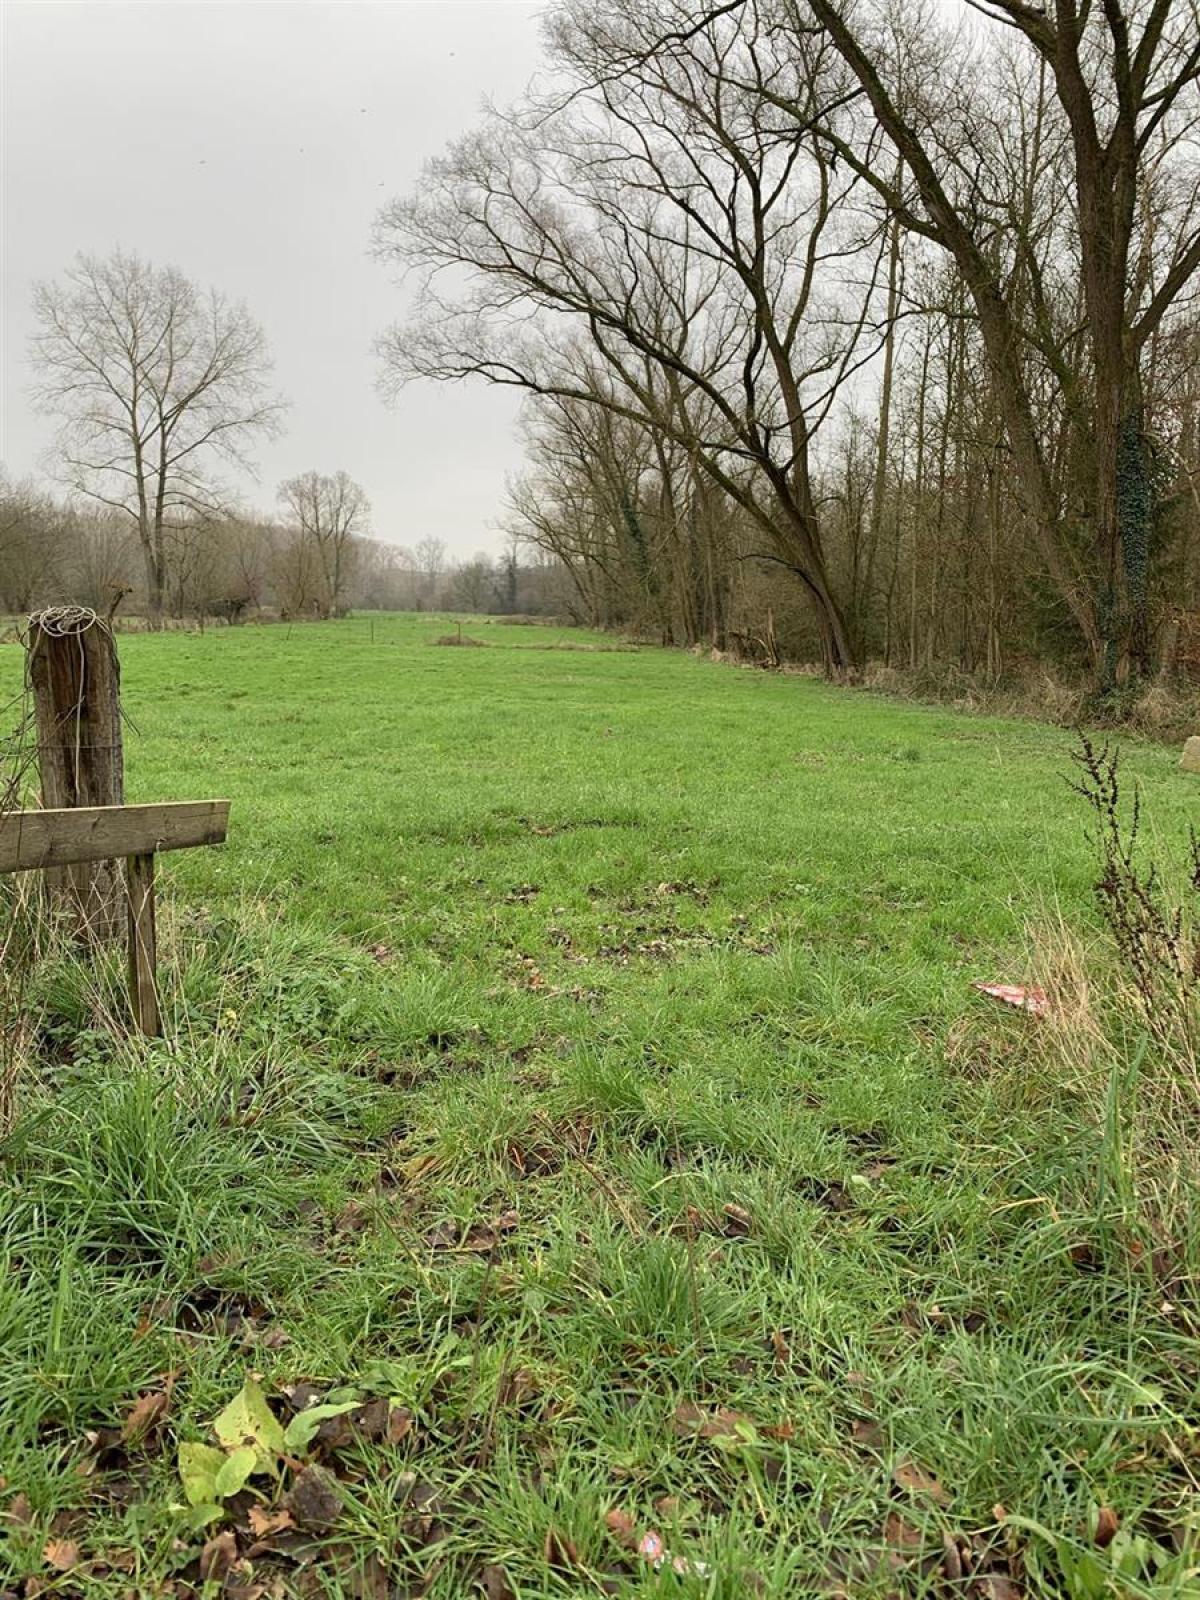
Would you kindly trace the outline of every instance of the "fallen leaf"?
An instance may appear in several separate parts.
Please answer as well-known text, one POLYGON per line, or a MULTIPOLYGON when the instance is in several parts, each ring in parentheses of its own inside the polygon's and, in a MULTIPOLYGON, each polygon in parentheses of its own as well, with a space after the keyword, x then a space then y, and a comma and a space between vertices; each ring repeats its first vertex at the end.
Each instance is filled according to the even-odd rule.
POLYGON ((897 1486, 912 1493, 922 1495, 941 1505, 946 1504, 950 1498, 944 1487, 937 1478, 925 1471, 908 1458, 899 1462, 893 1470, 892 1479, 897 1486))
POLYGON ((389 1596, 392 1592, 386 1568, 377 1553, 372 1551, 366 1557, 361 1566, 351 1574, 350 1591, 355 1600, 389 1600, 389 1596))
POLYGON ((726 1231, 733 1236, 745 1236, 750 1232, 752 1220, 751 1213, 743 1207, 730 1203, 723 1206, 723 1213, 726 1219, 727 1225, 726 1231))
POLYGON ((608 1530, 620 1544, 632 1549, 638 1542, 633 1518, 626 1512, 618 1508, 609 1511, 605 1519, 608 1530))
POLYGON ((924 1536, 920 1530, 907 1523, 896 1512, 889 1512, 885 1520, 884 1529, 884 1541, 893 1549, 910 1550, 920 1549, 924 1542, 924 1536))
POLYGON ((305 1467, 296 1477, 285 1499, 285 1507, 298 1526, 311 1530, 322 1530, 333 1525, 342 1510, 342 1500, 337 1481, 327 1469, 317 1465, 305 1467))
POLYGON ((773 1330, 771 1340, 776 1362, 779 1366, 789 1366, 791 1361, 791 1354, 790 1349, 782 1333, 778 1330, 773 1330))
POLYGON ((157 1431, 166 1416, 170 1401, 170 1388, 140 1396, 126 1416, 122 1425, 120 1437, 125 1444, 132 1444, 141 1442, 157 1431))
POLYGON ((989 1573, 978 1575, 972 1579, 968 1591, 974 1600, 1021 1600, 1022 1591, 1019 1585, 1011 1579, 1000 1574, 989 1573))
POLYGON ((48 1541, 43 1550, 43 1559, 47 1565, 60 1572, 66 1572, 78 1566, 80 1561, 80 1548, 75 1540, 54 1538, 48 1541))
POLYGON ((859 1448, 880 1451, 885 1447, 885 1436, 882 1428, 877 1420, 869 1418, 856 1418, 851 1427, 851 1439, 859 1448))
POLYGON ((573 1541, 551 1529, 546 1536, 544 1546, 544 1555, 547 1565, 560 1572, 569 1572, 578 1568, 579 1564, 578 1550, 573 1541))
POLYGON ((1119 1529, 1120 1524, 1118 1516, 1114 1509, 1108 1506, 1102 1506, 1098 1511, 1092 1536, 1093 1542, 1099 1548, 1106 1548, 1111 1543, 1119 1529))
POLYGON ((504 1568, 497 1564, 487 1564, 481 1569, 479 1581, 487 1600, 517 1600, 516 1594, 509 1583, 508 1576, 504 1568))
POLYGON ((5 1510, 2 1517, 8 1524, 25 1532, 30 1531, 33 1525, 33 1516, 31 1504, 27 1495, 23 1492, 16 1494, 5 1510))
POLYGON ((199 1577, 203 1583, 223 1583, 237 1559, 237 1549, 236 1538, 232 1530, 226 1530, 207 1541, 202 1550, 199 1560, 199 1577))
POLYGON ((705 1422, 707 1415, 703 1408, 691 1401, 683 1401, 677 1406, 674 1416, 675 1431, 684 1435, 698 1432, 705 1422))
POLYGON ((963 1573, 963 1559, 956 1539, 946 1530, 943 1534, 943 1555, 942 1570, 945 1577, 950 1583, 956 1583, 961 1580, 963 1573))
POLYGON ((413 1424, 413 1415, 406 1407, 392 1406, 389 1411, 386 1434, 387 1442, 394 1444, 401 1442, 411 1431, 413 1424))
POLYGON ((274 1534, 288 1530, 295 1526, 293 1517, 287 1509, 273 1511, 257 1506, 252 1506, 249 1511, 248 1518, 250 1529, 261 1540, 274 1534))
POLYGON ((728 1441, 742 1441, 756 1432, 754 1421, 742 1413, 722 1407, 711 1417, 706 1420, 699 1430, 700 1437, 717 1442, 728 1441))

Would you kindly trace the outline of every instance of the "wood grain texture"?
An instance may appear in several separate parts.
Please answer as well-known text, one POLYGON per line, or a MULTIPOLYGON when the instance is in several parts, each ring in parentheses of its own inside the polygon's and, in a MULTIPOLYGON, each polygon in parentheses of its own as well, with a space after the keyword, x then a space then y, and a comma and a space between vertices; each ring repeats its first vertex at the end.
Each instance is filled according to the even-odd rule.
POLYGON ((130 856, 126 862, 126 883, 128 899, 128 975, 130 999, 135 1023, 143 1035, 156 1036, 161 1033, 156 974, 156 937, 154 888, 155 856, 148 852, 130 856))
MULTIPOLYGON (((36 716, 42 805, 49 809, 121 805, 124 801, 119 659, 110 629, 98 622, 61 632, 46 620, 50 613, 31 618, 28 648, 28 672, 36 716)), ((119 863, 108 856, 69 857, 69 863, 48 862, 47 885, 52 904, 71 919, 78 938, 102 944, 119 936, 124 923, 124 894, 119 863)))
POLYGON ((123 806, 78 807, 70 809, 15 812, 0 816, 0 873, 69 865, 221 843, 226 839, 230 802, 225 799, 123 806))

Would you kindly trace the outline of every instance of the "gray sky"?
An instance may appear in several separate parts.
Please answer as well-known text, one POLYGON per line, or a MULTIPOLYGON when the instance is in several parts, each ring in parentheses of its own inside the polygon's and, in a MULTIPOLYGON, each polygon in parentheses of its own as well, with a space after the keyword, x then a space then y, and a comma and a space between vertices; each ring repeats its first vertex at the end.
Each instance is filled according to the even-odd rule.
POLYGON ((505 472, 519 465, 513 396, 481 387, 414 385, 392 409, 377 398, 372 340, 404 310, 407 295, 367 253, 372 219, 382 201, 410 186, 424 162, 475 120, 484 96, 503 104, 517 95, 539 67, 538 8, 527 0, 389 0, 385 3, 218 3, 214 0, 35 0, 0 0, 2 167, 0 234, 2 278, 0 457, 15 476, 35 469, 54 428, 27 403, 30 283, 61 270, 78 250, 102 254, 120 245, 245 300, 267 331, 276 360, 276 383, 293 401, 285 436, 259 450, 260 480, 243 485, 248 500, 270 507, 278 480, 303 469, 346 470, 367 488, 378 536, 406 545, 435 532, 459 555, 498 545, 488 526, 500 510, 505 472))

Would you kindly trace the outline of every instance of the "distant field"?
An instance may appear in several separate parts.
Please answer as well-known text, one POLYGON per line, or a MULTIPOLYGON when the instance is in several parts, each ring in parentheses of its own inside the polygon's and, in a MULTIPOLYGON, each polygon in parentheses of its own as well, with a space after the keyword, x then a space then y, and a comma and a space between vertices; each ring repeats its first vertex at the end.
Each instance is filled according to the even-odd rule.
MULTIPOLYGON (((1196 1595, 1185 1565, 1143 1550, 1121 1576, 1106 1551, 1071 1589, 1098 1506, 1172 1556, 1197 1480, 1197 1333, 1120 1248, 1120 1198, 1104 1188, 1104 1116, 1018 1071, 1032 1024, 973 995, 972 979, 1021 979, 1025 928, 1057 907, 1090 938, 1095 930, 1083 809, 1065 785, 1070 736, 1031 723, 966 717, 555 629, 467 623, 486 649, 439 647, 448 619, 358 616, 343 623, 122 638, 129 799, 232 798, 230 845, 166 859, 179 1049, 110 1043, 79 970, 62 962, 42 979, 48 1080, 9 1154, 15 1182, 0 1207, 7 1272, 0 1290, 5 1491, 27 1492, 36 1532, 8 1543, 8 1583, 45 1571, 44 1538, 62 1528, 92 1560, 89 1594, 154 1594, 163 1579, 198 1580, 172 1445, 121 1456, 121 1494, 73 1472, 88 1430, 114 1424, 172 1371, 169 1428, 193 1441, 253 1368, 271 1393, 299 1378, 389 1395, 415 1418, 403 1440, 327 1447, 348 1498, 313 1559, 267 1548, 250 1558, 266 1593, 559 1595, 933 1592, 946 1537, 978 1537, 982 1577, 938 1590, 998 1600, 1024 1593, 1196 1595), (660 1534, 689 1570, 657 1575, 611 1511, 660 1534), (1063 1537, 997 1525, 997 1505, 1063 1537)), ((1199 793, 1168 748, 1131 744, 1126 768, 1143 782, 1149 826, 1178 850, 1199 793)), ((0 697, 16 689, 21 656, 0 648, 0 697)))

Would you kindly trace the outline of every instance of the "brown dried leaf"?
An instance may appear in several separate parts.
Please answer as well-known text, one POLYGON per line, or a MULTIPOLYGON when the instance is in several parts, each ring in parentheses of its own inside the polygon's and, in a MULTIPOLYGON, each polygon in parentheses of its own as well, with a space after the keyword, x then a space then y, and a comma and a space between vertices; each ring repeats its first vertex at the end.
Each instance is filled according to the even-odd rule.
POLYGON ((413 1424, 413 1415, 406 1407, 392 1407, 388 1414, 386 1437, 388 1443, 396 1444, 402 1441, 411 1432, 413 1424))
POLYGON ((1120 1524, 1118 1515, 1112 1507, 1104 1506, 1099 1509, 1094 1530, 1092 1535, 1093 1543, 1100 1548, 1108 1548, 1119 1529, 1120 1524))
POLYGON ((889 1546, 895 1549, 910 1551, 920 1549, 924 1543, 924 1536, 920 1530, 907 1523, 896 1512, 889 1512, 885 1520, 884 1529, 884 1539, 889 1546))
POLYGON ((226 1530, 207 1541, 202 1550, 199 1560, 199 1577, 203 1583, 223 1583, 237 1560, 236 1537, 232 1530, 226 1530))
POLYGON ((963 1577, 963 1566, 962 1555, 955 1539, 948 1531, 943 1533, 943 1557, 942 1568, 943 1574, 949 1582, 956 1583, 963 1577))
POLYGON ((34 1520, 31 1504, 28 1497, 23 1491, 15 1495, 3 1512, 3 1519, 7 1524, 24 1532, 32 1530, 34 1520))
POLYGON ((248 1520, 251 1531, 260 1539, 265 1539, 277 1533, 289 1530, 295 1526, 294 1519, 289 1511, 282 1509, 273 1511, 259 1506, 252 1506, 248 1514, 248 1520))
POLYGON ((479 1581, 487 1600, 517 1600, 516 1594, 509 1583, 508 1576, 504 1568, 497 1564, 487 1564, 481 1569, 479 1581))
POLYGON ((995 1573, 980 1574, 972 1579, 968 1591, 973 1600, 1021 1600, 1022 1591, 1019 1585, 1009 1577, 995 1573))
POLYGON ((43 1559, 47 1565, 60 1572, 68 1572, 80 1564, 80 1551, 78 1543, 72 1539, 52 1538, 46 1544, 43 1550, 43 1559))
POLYGON ((747 1430, 755 1432, 755 1424, 746 1414, 722 1407, 699 1429, 701 1437, 716 1440, 741 1438, 747 1430))
POLYGON ((743 1207, 730 1203, 723 1206, 723 1214, 726 1220, 726 1232, 732 1236, 738 1237, 748 1235, 751 1229, 752 1220, 751 1213, 743 1207))
POLYGON ((342 1498, 336 1480, 328 1470, 318 1465, 311 1465, 304 1468, 296 1477, 285 1499, 285 1506, 298 1526, 310 1530, 322 1530, 334 1525, 342 1509, 342 1498))
POLYGON ((675 1430, 677 1434, 713 1440, 735 1440, 742 1437, 747 1430, 755 1431, 755 1425, 749 1417, 742 1413, 723 1407, 710 1414, 694 1402, 685 1401, 678 1406, 675 1413, 675 1430))
POLYGON ((885 1435, 879 1422, 871 1418, 856 1418, 851 1427, 851 1440, 859 1448, 881 1452, 885 1445, 885 1435))
POLYGON ((370 1442, 381 1442, 388 1433, 390 1408, 387 1397, 376 1397, 369 1400, 349 1415, 355 1433, 361 1438, 370 1442))
POLYGON ((126 1444, 134 1444, 147 1439, 158 1430, 165 1418, 170 1404, 170 1388, 146 1394, 139 1397, 124 1419, 121 1429, 120 1438, 126 1444))
POLYGON ((909 1459, 905 1459, 896 1464, 892 1474, 893 1482, 900 1488, 912 1493, 925 1496, 940 1505, 946 1504, 950 1497, 944 1487, 936 1477, 928 1473, 909 1459))
POLYGON ((632 1517, 623 1509, 615 1508, 608 1512, 605 1519, 608 1530, 618 1542, 630 1549, 636 1548, 637 1542, 636 1528, 632 1517))
POLYGON ((372 1551, 366 1557, 361 1566, 353 1571, 350 1578, 350 1593, 358 1600, 387 1600, 391 1592, 387 1571, 377 1553, 372 1551))
POLYGON ((785 1367, 791 1364, 791 1350, 780 1330, 772 1330, 771 1341, 777 1366, 785 1367))
POLYGON ((547 1533, 544 1545, 544 1557, 547 1565, 560 1572, 570 1572, 579 1568, 579 1557, 577 1548, 571 1540, 552 1529, 547 1533))
POLYGON ((674 1429, 677 1434, 688 1435, 697 1434, 707 1419, 707 1415, 703 1408, 691 1401, 683 1401, 677 1406, 674 1416, 674 1429))

